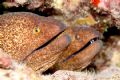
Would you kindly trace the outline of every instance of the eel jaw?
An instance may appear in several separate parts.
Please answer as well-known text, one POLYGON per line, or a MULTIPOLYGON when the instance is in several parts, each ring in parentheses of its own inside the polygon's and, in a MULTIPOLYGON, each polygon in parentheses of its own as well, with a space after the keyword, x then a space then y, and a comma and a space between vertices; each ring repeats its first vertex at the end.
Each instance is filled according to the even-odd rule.
POLYGON ((102 41, 100 40, 96 40, 98 41, 95 41, 91 44, 82 50, 82 48, 78 51, 75 52, 77 53, 74 53, 69 56, 64 60, 62 60, 64 61, 60 63, 63 64, 60 66, 65 66, 64 69, 77 70, 81 70, 88 66, 92 61, 93 59, 101 49, 102 47, 102 41))
POLYGON ((90 41, 77 51, 70 55, 65 59, 62 61, 65 62, 71 58, 77 55, 81 52, 86 48, 87 48, 91 45, 98 40, 99 40, 99 37, 96 37, 90 40, 90 41))
POLYGON ((67 48, 71 41, 71 40, 70 36, 65 34, 66 35, 62 35, 58 36, 59 37, 54 39, 56 40, 51 41, 47 46, 40 48, 36 50, 23 61, 27 64, 27 66, 31 67, 34 71, 38 71, 42 73, 43 72, 53 65, 58 59, 59 55, 67 48))

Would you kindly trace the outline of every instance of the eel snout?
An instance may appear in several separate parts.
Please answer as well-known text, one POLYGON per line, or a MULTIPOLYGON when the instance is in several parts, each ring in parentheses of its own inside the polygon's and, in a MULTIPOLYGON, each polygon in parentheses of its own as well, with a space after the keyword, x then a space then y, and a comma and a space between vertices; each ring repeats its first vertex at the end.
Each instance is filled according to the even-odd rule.
POLYGON ((60 69, 75 70, 79 69, 80 70, 84 68, 90 64, 93 59, 97 53, 98 53, 102 46, 102 41, 100 40, 100 36, 99 32, 98 32, 92 28, 88 27, 84 27, 78 26, 80 27, 74 27, 67 30, 66 29, 66 34, 70 35, 72 40, 68 48, 63 52, 59 58, 58 62, 56 62, 56 64, 51 68, 56 69, 60 69))

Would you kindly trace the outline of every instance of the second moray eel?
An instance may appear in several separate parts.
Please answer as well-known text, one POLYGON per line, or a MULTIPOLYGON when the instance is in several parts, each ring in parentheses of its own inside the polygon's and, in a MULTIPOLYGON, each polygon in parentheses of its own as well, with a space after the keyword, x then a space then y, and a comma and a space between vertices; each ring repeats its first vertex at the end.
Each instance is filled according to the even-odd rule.
POLYGON ((84 27, 80 26, 76 27, 72 27, 68 28, 63 24, 59 21, 56 20, 52 18, 42 17, 38 15, 32 13, 26 12, 12 12, 14 13, 9 13, 1 15, 0 16, 0 48, 1 48, 10 55, 12 56, 12 58, 19 62, 23 62, 27 64, 27 66, 31 67, 33 70, 43 72, 54 65, 58 65, 58 69, 67 69, 74 70, 80 68, 80 69, 86 67, 91 61, 101 48, 101 42, 99 39, 99 32, 89 27, 84 27))

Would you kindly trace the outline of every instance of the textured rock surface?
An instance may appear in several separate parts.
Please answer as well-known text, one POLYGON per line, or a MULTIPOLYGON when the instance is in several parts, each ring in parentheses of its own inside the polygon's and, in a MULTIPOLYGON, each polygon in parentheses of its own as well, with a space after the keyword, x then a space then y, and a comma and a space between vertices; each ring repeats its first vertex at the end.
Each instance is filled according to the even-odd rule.
POLYGON ((35 72, 33 71, 31 71, 33 70, 27 67, 23 64, 19 64, 13 60, 10 56, 9 57, 7 53, 5 53, 1 48, 0 50, 0 64, 1 62, 0 66, 1 64, 0 68, 1 66, 0 71, 0 79, 3 80, 41 80, 41 78, 37 76, 35 72))

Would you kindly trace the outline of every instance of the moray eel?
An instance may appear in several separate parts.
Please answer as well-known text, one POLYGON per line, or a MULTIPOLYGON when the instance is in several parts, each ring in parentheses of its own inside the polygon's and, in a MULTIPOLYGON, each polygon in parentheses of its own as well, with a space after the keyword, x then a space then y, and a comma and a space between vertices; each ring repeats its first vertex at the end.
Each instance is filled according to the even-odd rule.
POLYGON ((85 68, 87 66, 92 62, 94 58, 100 50, 102 46, 102 41, 100 39, 100 33, 94 29, 87 26, 79 26, 75 27, 72 27, 68 29, 63 33, 66 34, 64 33, 68 34, 71 38, 71 43, 69 45, 59 57, 59 58, 55 64, 51 69, 52 69, 56 70, 55 69, 59 70, 57 69, 73 70, 81 70, 85 68))
POLYGON ((97 54, 101 47, 101 42, 99 39, 99 34, 96 30, 92 29, 89 27, 84 27, 80 26, 76 27, 67 27, 62 23, 59 21, 52 18, 44 17, 42 17, 36 14, 27 12, 15 12, 11 13, 7 13, 2 15, 0 15, 0 48, 1 48, 6 52, 14 59, 19 62, 25 63, 26 65, 30 67, 34 70, 36 71, 43 72, 54 65, 57 65, 57 69, 67 69, 74 70, 78 68, 82 68, 87 66, 92 60, 95 55, 97 54))

